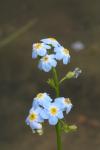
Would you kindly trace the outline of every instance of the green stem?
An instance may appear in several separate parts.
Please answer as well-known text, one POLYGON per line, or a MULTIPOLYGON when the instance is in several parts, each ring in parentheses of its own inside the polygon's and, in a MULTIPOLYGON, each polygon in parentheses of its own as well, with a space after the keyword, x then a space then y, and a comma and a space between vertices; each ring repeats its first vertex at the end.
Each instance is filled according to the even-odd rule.
MULTIPOLYGON (((62 150, 61 136, 61 129, 60 122, 59 120, 56 126, 55 125, 56 130, 57 142, 57 150, 62 150)), ((58 76, 55 68, 52 69, 53 73, 53 74, 55 85, 56 98, 57 97, 61 96, 60 95, 60 90, 58 76)))
POLYGON ((57 150, 62 150, 61 135, 61 131, 60 124, 59 120, 56 126, 55 125, 56 130, 57 142, 57 150))
POLYGON ((58 76, 55 68, 53 68, 52 71, 53 71, 53 75, 55 84, 55 89, 56 95, 58 98, 60 94, 59 85, 58 76))

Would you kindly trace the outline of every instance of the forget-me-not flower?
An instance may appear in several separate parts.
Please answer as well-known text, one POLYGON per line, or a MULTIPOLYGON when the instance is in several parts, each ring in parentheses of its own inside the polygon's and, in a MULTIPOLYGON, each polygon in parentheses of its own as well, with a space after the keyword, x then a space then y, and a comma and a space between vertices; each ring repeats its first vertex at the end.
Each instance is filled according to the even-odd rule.
POLYGON ((59 42, 54 38, 45 38, 47 39, 42 39, 41 41, 46 44, 51 45, 54 47, 56 47, 60 46, 59 42))
POLYGON ((43 43, 35 43, 33 44, 32 53, 32 58, 37 58, 37 56, 45 56, 47 53, 47 49, 51 49, 52 48, 48 45, 43 43))
POLYGON ((29 125, 33 131, 34 133, 35 130, 42 129, 42 124, 40 124, 44 121, 42 117, 41 119, 40 112, 41 112, 41 108, 37 107, 39 108, 35 109, 32 107, 29 112, 29 114, 27 118, 26 117, 26 121, 27 125, 29 125))
POLYGON ((62 110, 65 111, 66 111, 67 115, 69 113, 72 107, 72 104, 70 99, 69 98, 59 97, 60 98, 56 98, 55 101, 56 103, 60 103, 58 104, 60 105, 62 110))
POLYGON ((37 94, 37 95, 33 100, 33 104, 31 105, 35 108, 37 108, 39 105, 43 107, 47 105, 48 105, 48 102, 49 104, 52 100, 50 96, 46 93, 41 93, 37 94))
POLYGON ((70 57, 69 50, 64 48, 65 47, 62 46, 54 48, 54 52, 56 52, 55 57, 57 60, 63 60, 63 64, 68 64, 70 60, 70 57))
POLYGON ((56 67, 57 63, 56 59, 55 61, 55 57, 52 53, 51 55, 47 55, 41 58, 39 62, 39 66, 38 64, 39 69, 45 71, 45 72, 49 72, 52 68, 52 67, 56 67))
POLYGON ((40 114, 43 119, 48 119, 50 125, 56 125, 58 121, 58 119, 60 119, 64 118, 63 113, 60 107, 59 103, 52 102, 54 103, 48 103, 48 107, 47 105, 41 112, 41 114, 40 114))

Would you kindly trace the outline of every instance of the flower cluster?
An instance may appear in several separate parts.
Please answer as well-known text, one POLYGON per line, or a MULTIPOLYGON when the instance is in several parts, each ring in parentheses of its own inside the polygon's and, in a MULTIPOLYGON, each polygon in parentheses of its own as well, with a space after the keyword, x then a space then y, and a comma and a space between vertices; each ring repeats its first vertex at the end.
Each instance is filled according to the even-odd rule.
POLYGON ((63 62, 63 64, 68 64, 70 60, 70 55, 68 49, 65 48, 61 45, 59 43, 55 38, 48 38, 40 40, 40 43, 33 43, 32 50, 32 57, 33 59, 38 58, 39 60, 38 68, 41 70, 46 71, 44 72, 48 72, 53 68, 51 67, 56 67, 57 65, 57 61, 62 60, 63 62))
POLYGON ((27 125, 29 125, 33 131, 34 132, 39 132, 37 133, 41 134, 43 130, 42 129, 42 122, 43 124, 44 120, 48 120, 49 124, 52 125, 56 125, 59 119, 63 119, 64 117, 63 113, 64 111, 68 114, 70 111, 72 107, 71 99, 62 97, 56 98, 54 100, 46 93, 39 93, 33 100, 32 107, 29 112, 29 114, 27 118, 26 117, 26 121, 27 125))
POLYGON ((74 68, 76 69, 73 71, 69 71, 64 77, 59 80, 58 75, 55 68, 57 65, 58 61, 62 60, 63 64, 67 65, 70 61, 70 55, 68 49, 64 48, 56 39, 52 38, 45 38, 47 39, 43 39, 38 43, 33 43, 32 48, 32 58, 35 59, 37 58, 39 62, 38 64, 38 68, 48 73, 51 69, 53 73, 53 78, 50 78, 47 82, 51 88, 52 87, 55 90, 57 98, 53 99, 46 93, 41 93, 37 94, 35 98, 33 100, 32 106, 26 119, 26 122, 28 126, 32 129, 33 133, 37 132, 38 133, 41 135, 43 132, 43 124, 45 121, 46 120, 51 125, 55 125, 60 128, 57 128, 57 132, 61 132, 59 131, 58 130, 61 128, 62 129, 66 132, 71 131, 75 129, 75 126, 72 126, 66 125, 62 119, 64 118, 64 111, 67 115, 71 110, 73 105, 72 104, 70 99, 68 98, 62 97, 58 97, 60 91, 59 91, 61 83, 67 79, 76 78, 80 75, 82 71, 78 68, 74 68), (58 123, 59 121, 60 123, 60 124, 58 123))

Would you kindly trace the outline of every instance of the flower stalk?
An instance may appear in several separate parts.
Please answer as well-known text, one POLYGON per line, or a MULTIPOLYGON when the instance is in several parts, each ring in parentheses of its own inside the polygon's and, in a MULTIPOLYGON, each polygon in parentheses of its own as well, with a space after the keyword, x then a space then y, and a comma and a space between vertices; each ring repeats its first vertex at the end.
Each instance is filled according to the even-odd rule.
POLYGON ((57 70, 55 69, 58 64, 57 62, 60 61, 62 61, 64 65, 67 65, 70 61, 70 55, 68 49, 64 48, 56 39, 52 38, 46 38, 48 39, 43 39, 38 43, 33 43, 32 48, 32 58, 35 59, 37 58, 38 60, 38 68, 46 73, 52 71, 53 76, 47 80, 47 82, 52 89, 54 89, 55 93, 55 97, 53 100, 47 92, 39 92, 33 99, 32 105, 28 115, 25 121, 27 125, 31 128, 33 133, 37 133, 40 135, 44 134, 43 133, 43 129, 44 121, 48 121, 49 125, 55 126, 57 143, 57 150, 62 150, 62 145, 61 136, 63 130, 66 133, 73 132, 71 131, 76 131, 77 127, 74 125, 69 125, 65 122, 64 117, 64 113, 65 111, 67 115, 71 110, 73 105, 72 104, 70 98, 66 97, 60 97, 60 86, 65 80, 73 78, 77 78, 80 74, 82 72, 79 68, 75 68, 75 70, 71 71, 70 71, 61 79, 58 78, 57 70))
MULTIPOLYGON (((55 125, 56 130, 57 144, 57 150, 62 150, 62 146, 61 137, 61 129, 60 122, 59 120, 56 126, 55 125)), ((55 68, 52 69, 54 81, 55 83, 55 87, 56 97, 59 97, 60 95, 60 89, 58 77, 57 72, 55 68)))

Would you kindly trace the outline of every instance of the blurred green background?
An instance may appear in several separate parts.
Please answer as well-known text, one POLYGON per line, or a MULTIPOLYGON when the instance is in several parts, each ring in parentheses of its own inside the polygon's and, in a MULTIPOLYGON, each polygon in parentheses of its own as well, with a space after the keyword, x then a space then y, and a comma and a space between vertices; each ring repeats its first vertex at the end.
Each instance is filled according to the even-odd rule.
POLYGON ((74 105, 73 109, 70 114, 66 117, 66 121, 72 124, 76 124, 78 127, 78 131, 74 133, 62 135, 63 150, 100 150, 100 67, 99 69, 100 63, 100 0, 28 0, 0 0, 0 150, 56 150, 55 132, 54 128, 49 126, 45 127, 44 135, 40 136, 32 134, 31 130, 25 125, 25 119, 27 115, 32 102, 32 98, 39 92, 48 92, 52 97, 54 94, 45 82, 51 74, 41 72, 37 68, 37 61, 32 60, 31 56, 32 50, 32 43, 40 40, 41 38, 54 37, 62 44, 66 47, 70 49, 71 58, 71 62, 68 66, 59 65, 59 71, 62 77, 67 71, 72 70, 76 67, 80 67, 83 72, 78 79, 72 79, 64 83, 61 89, 61 96, 67 96, 71 98, 74 105), (85 48, 83 50, 77 51, 71 48, 71 44, 76 41, 80 41, 84 44, 85 48))

